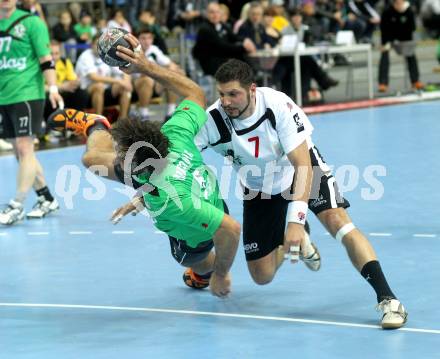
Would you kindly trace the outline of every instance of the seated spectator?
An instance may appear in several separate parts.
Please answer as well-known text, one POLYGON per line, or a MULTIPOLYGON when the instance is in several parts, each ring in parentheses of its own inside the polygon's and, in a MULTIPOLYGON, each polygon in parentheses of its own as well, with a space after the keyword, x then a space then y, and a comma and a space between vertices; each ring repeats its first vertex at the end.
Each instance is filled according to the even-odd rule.
POLYGON ((173 18, 171 22, 171 27, 179 26, 185 29, 186 33, 190 33, 192 34, 196 33, 203 20, 203 13, 207 7, 209 3, 214 0, 175 0, 172 5, 173 7, 172 11, 173 15, 173 18))
POLYGON ((90 14, 85 11, 82 11, 80 16, 80 20, 78 23, 74 25, 74 31, 75 31, 78 43, 91 43, 93 38, 96 33, 96 29, 93 27, 92 22, 92 18, 90 14))
POLYGON ((92 41, 92 48, 84 51, 78 58, 75 69, 80 81, 80 88, 87 91, 90 96, 91 104, 95 113, 103 115, 104 106, 119 104, 119 117, 127 117, 131 99, 132 87, 130 76, 126 75, 116 67, 111 67, 107 65, 102 61, 97 52, 97 43, 100 35, 96 35, 92 41))
POLYGON ((258 50, 266 48, 270 48, 276 45, 269 36, 267 36, 265 27, 263 24, 263 8, 259 1, 252 1, 250 5, 248 13, 248 18, 240 27, 237 35, 240 40, 250 39, 254 44, 258 50))
MULTIPOLYGON (((57 80, 57 85, 60 93, 64 101, 65 107, 73 108, 83 110, 87 107, 89 99, 87 91, 79 87, 80 83, 73 66, 72 62, 67 58, 61 57, 61 45, 57 40, 52 40, 50 44, 52 57, 55 63, 55 67, 57 80)), ((46 97, 45 113, 44 118, 47 118, 53 110, 48 97, 46 97)))
POLYGON ((271 4, 276 13, 272 25, 277 31, 281 33, 283 29, 289 25, 289 22, 286 16, 286 10, 284 7, 284 0, 272 0, 271 4))
MULTIPOLYGON (((178 95, 171 91, 162 87, 150 77, 137 74, 132 74, 134 86, 138 99, 138 116, 146 120, 149 118, 149 111, 148 107, 152 98, 153 94, 161 95, 164 92, 167 98, 167 112, 166 117, 171 117, 176 108, 176 104, 178 99, 178 95)), ((151 28, 145 27, 146 28, 140 29, 137 36, 147 59, 156 63, 161 66, 183 74, 183 70, 161 51, 158 47, 154 45, 154 34, 151 28)))
POLYGON ((156 17, 148 10, 144 10, 139 13, 138 22, 138 31, 147 27, 151 29, 154 35, 154 42, 153 44, 157 46, 164 54, 168 54, 168 49, 165 41, 162 35, 161 31, 161 27, 156 22, 156 17))
POLYGON ((255 46, 251 40, 246 39, 242 42, 226 27, 221 22, 221 13, 219 4, 215 3, 209 3, 207 10, 207 20, 200 28, 197 34, 197 39, 193 49, 193 55, 198 60, 205 75, 214 75, 219 67, 230 58, 243 59, 246 54, 256 52, 255 46))
POLYGON ((223 4, 219 4, 221 12, 221 22, 223 25, 232 29, 234 25, 234 21, 230 16, 230 11, 227 5, 223 4))
MULTIPOLYGON (((415 16, 408 2, 404 0, 393 0, 392 5, 386 8, 383 13, 380 26, 381 32, 381 56, 379 66, 379 92, 385 92, 388 90, 389 76, 389 51, 393 45, 398 46, 396 42, 409 42, 413 40, 413 34, 416 28, 415 16)), ((425 86, 419 80, 419 73, 417 61, 415 53, 415 44, 413 44, 414 48, 412 53, 402 54, 406 59, 408 69, 413 89, 420 90, 425 86)), ((399 51, 399 47, 396 47, 396 51, 399 51)), ((404 46, 402 43, 400 46, 404 46)))
POLYGON ((357 42, 371 42, 373 32, 377 26, 380 22, 380 16, 373 7, 368 0, 349 0, 347 5, 348 16, 348 20, 344 26, 344 30, 351 30, 354 32, 357 42))
MULTIPOLYGON (((72 21, 72 16, 68 10, 65 10, 60 13, 58 22, 52 29, 52 38, 62 44, 66 44, 69 46, 76 46, 76 35, 72 21)), ((76 49, 72 47, 66 53, 66 57, 73 61, 76 61, 76 49)))
POLYGON ((440 37, 440 0, 425 0, 422 4, 421 11, 420 11, 424 27, 426 28, 432 37, 436 38, 440 37))
POLYGON ((269 40, 272 45, 272 47, 276 46, 279 42, 281 35, 273 26, 273 21, 275 14, 276 16, 276 11, 273 7, 269 7, 264 10, 263 17, 263 24, 265 28, 266 35, 271 40, 269 40))
POLYGON ((130 33, 132 32, 132 28, 128 22, 125 18, 123 13, 121 9, 114 9, 112 13, 111 17, 107 24, 108 29, 109 28, 121 28, 125 30, 130 33))
POLYGON ((21 4, 19 8, 25 11, 27 11, 35 15, 40 17, 43 21, 47 23, 43 9, 40 3, 36 0, 21 0, 21 4))
MULTIPOLYGON (((320 66, 312 56, 300 56, 301 74, 301 83, 303 102, 306 103, 318 102, 322 100, 322 96, 319 90, 312 88, 311 83, 312 79, 316 81, 321 90, 327 90, 332 87, 337 85, 338 81, 330 77, 320 66)), ((289 94, 293 94, 292 83, 293 82, 292 75, 294 70, 292 57, 281 57, 273 71, 273 78, 280 88, 282 92, 289 94)), ((307 42, 307 38, 310 38, 307 25, 302 24, 302 15, 299 9, 295 9, 290 11, 291 24, 282 31, 282 36, 287 35, 297 35, 297 42, 307 42)))

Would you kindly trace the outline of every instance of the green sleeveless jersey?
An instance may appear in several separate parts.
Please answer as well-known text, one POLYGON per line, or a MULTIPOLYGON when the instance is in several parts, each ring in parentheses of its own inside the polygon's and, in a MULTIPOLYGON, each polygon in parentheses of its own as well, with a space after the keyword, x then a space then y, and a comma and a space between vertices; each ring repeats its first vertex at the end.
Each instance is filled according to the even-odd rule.
MULTIPOLYGON (((44 78, 40 67, 39 58, 50 54, 50 46, 48 30, 44 22, 38 16, 30 16, 17 23, 8 33, 0 36, 0 105, 4 105, 45 98, 44 85, 44 78)), ((16 9, 8 19, 0 19, 0 34, 6 31, 15 20, 29 13, 16 9)))

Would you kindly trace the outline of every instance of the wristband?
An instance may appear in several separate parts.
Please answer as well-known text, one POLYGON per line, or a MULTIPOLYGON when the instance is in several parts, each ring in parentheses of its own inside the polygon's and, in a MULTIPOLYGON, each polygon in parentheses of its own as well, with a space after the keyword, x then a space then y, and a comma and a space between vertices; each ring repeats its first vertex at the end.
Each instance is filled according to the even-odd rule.
POLYGON ((50 87, 49 85, 49 93, 51 94, 60 92, 58 90, 58 87, 55 85, 51 85, 50 87))
POLYGON ((296 223, 300 224, 305 225, 307 212, 308 208, 308 204, 306 202, 302 201, 294 201, 289 203, 287 213, 286 220, 290 223, 296 223))

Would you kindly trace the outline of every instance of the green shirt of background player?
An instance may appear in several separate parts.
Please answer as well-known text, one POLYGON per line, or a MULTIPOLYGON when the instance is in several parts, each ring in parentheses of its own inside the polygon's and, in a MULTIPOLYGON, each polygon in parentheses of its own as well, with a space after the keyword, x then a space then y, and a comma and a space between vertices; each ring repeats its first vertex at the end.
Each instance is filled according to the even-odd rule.
POLYGON ((33 218, 41 218, 59 207, 47 188, 41 165, 35 157, 33 140, 35 135, 40 132, 43 114, 45 93, 44 92, 44 80, 50 89, 49 96, 52 107, 63 103, 56 86, 56 76, 49 45, 49 36, 47 28, 43 21, 39 18, 16 8, 16 0, 1 0, 0 5, 0 138, 11 139, 19 164, 16 196, 9 203, 6 209, 0 212, 0 224, 13 224, 23 219, 25 215, 23 205, 27 194, 32 187, 37 191, 38 202, 27 216, 33 218))

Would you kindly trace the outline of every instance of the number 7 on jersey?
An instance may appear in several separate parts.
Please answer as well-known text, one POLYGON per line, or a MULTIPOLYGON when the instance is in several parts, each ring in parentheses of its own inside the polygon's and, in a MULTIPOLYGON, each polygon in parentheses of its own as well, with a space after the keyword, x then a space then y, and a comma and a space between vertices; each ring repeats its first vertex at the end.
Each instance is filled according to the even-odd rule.
POLYGON ((256 159, 257 158, 259 157, 259 136, 254 136, 256 137, 252 137, 248 139, 248 142, 255 142, 255 149, 254 153, 256 159))

